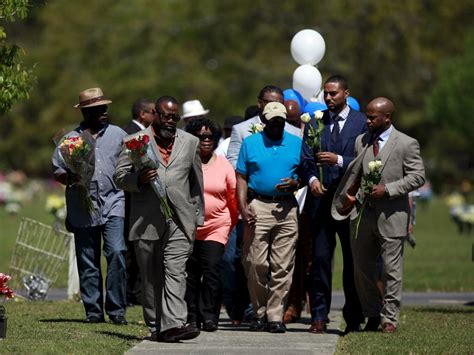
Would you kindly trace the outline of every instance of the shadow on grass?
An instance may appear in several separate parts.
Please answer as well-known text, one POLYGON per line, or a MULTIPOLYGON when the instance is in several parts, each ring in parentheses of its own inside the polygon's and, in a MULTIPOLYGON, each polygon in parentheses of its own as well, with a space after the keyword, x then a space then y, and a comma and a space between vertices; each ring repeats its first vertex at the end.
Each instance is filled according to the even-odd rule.
POLYGON ((99 331, 98 333, 109 336, 118 338, 123 340, 130 341, 139 341, 143 340, 143 337, 136 336, 132 335, 109 331, 99 331))
MULTIPOLYGON (((426 313, 432 313, 451 314, 457 313, 468 314, 474 314, 474 309, 472 308, 451 307, 422 307, 420 308, 414 308, 411 310, 415 312, 426 313)), ((472 304, 468 306, 473 306, 474 304, 472 304)))
POLYGON ((60 318, 57 318, 53 319, 40 319, 39 322, 52 323, 85 323, 83 319, 76 319, 60 318))

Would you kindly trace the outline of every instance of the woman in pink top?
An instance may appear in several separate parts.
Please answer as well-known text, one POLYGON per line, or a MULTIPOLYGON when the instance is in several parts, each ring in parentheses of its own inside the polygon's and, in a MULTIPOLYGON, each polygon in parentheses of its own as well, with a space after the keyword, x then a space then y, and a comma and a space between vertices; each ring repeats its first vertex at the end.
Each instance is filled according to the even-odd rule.
POLYGON ((201 118, 192 120, 186 127, 187 132, 194 135, 200 139, 200 153, 202 164, 204 187, 205 211, 205 221, 203 226, 197 228, 193 251, 187 263, 187 280, 186 299, 188 310, 188 323, 192 323, 206 331, 217 331, 222 296, 221 273, 220 264, 230 232, 237 222, 236 179, 234 170, 230 163, 223 157, 217 156, 214 152, 219 139, 218 130, 214 123, 207 119, 201 118))

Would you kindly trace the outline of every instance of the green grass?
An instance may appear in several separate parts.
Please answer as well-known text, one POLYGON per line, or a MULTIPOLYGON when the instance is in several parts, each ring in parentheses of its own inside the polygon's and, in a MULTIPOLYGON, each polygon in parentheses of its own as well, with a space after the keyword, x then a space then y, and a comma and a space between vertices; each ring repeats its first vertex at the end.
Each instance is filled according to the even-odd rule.
MULTIPOLYGON (((413 250, 407 243, 405 247, 403 285, 404 291, 474 291, 474 279, 472 255, 472 247, 474 243, 474 233, 470 236, 458 234, 456 227, 449 217, 449 209, 441 199, 434 199, 429 206, 418 206, 417 213, 417 223, 414 230, 417 244, 413 250)), ((336 246, 336 251, 333 280, 335 289, 342 289, 342 257, 340 247, 336 246)))
POLYGON ((380 332, 352 333, 340 339, 337 346, 336 354, 417 354, 421 353, 432 354, 448 353, 453 354, 465 354, 472 353, 474 348, 474 320, 474 307, 463 306, 465 307, 429 307, 403 308, 401 314, 401 324, 395 334, 384 334, 380 332))
POLYGON ((20 354, 37 353, 60 354, 84 354, 88 353, 115 354, 122 354, 139 342, 147 335, 148 331, 142 319, 141 307, 134 307, 127 310, 127 319, 130 325, 124 326, 118 326, 111 323, 91 324, 83 324, 84 312, 82 304, 68 301, 42 302, 31 302, 23 301, 13 302, 9 301, 6 305, 8 318, 7 338, 0 340, 0 354, 8 354, 15 353, 20 354))

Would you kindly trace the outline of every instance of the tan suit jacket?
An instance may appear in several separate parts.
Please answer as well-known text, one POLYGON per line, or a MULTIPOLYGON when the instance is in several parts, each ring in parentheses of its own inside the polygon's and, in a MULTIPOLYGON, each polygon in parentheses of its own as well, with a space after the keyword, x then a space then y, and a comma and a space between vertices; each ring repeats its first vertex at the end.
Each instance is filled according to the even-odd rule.
MULTIPOLYGON (((167 166, 163 161, 150 126, 144 130, 140 131, 125 138, 125 141, 143 134, 150 135, 151 157, 157 162, 158 170, 158 175, 164 187, 177 223, 190 241, 194 240, 196 226, 204 224, 204 203, 202 170, 199 152, 199 139, 179 129, 177 130, 171 154, 167 166)), ((134 171, 132 163, 127 153, 124 145, 117 164, 114 179, 118 187, 131 193, 130 231, 129 238, 132 241, 140 239, 149 240, 158 240, 166 232, 166 222, 161 212, 159 199, 149 184, 138 186, 138 172, 134 171)))
POLYGON ((339 185, 334 197, 332 207, 332 214, 334 218, 340 220, 346 218, 350 215, 351 220, 355 220, 360 212, 361 202, 364 198, 359 189, 357 204, 349 215, 341 215, 338 211, 338 207, 342 205, 346 191, 360 175, 368 173, 368 163, 375 159, 380 159, 382 163, 382 177, 380 183, 385 185, 389 195, 370 201, 377 217, 377 224, 380 234, 384 237, 405 237, 407 233, 409 214, 408 193, 422 186, 425 181, 425 172, 423 162, 420 153, 419 143, 414 139, 393 128, 385 145, 378 155, 374 158, 370 133, 366 133, 357 137, 355 144, 355 150, 356 158, 352 161, 339 185))

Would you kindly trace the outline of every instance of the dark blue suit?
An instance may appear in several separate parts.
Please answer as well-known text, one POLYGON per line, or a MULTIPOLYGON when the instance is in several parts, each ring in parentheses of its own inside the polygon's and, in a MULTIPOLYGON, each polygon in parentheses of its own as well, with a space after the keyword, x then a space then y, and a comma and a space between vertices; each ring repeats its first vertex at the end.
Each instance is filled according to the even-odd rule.
MULTIPOLYGON (((308 191, 305 207, 312 220, 313 240, 313 258, 311 276, 311 307, 312 321, 321 320, 327 321, 331 303, 332 283, 332 261, 336 243, 336 233, 338 234, 343 254, 343 286, 346 301, 343 310, 344 319, 348 325, 358 325, 364 321, 363 315, 354 282, 353 262, 350 244, 350 235, 349 220, 337 221, 331 217, 331 203, 338 184, 342 178, 347 167, 354 157, 355 140, 357 136, 367 131, 366 116, 362 113, 351 109, 347 117, 336 143, 331 148, 330 114, 325 110, 323 120, 325 127, 322 133, 321 151, 332 152, 343 156, 343 167, 333 166, 323 166, 323 183, 327 190, 322 198, 316 198, 308 191)), ((319 178, 319 169, 312 149, 304 142, 302 149, 302 155, 301 159, 303 179, 308 183, 312 176, 319 178)), ((309 124, 316 126, 314 117, 309 124)), ((306 141, 307 129, 305 129, 304 141, 306 141)))

